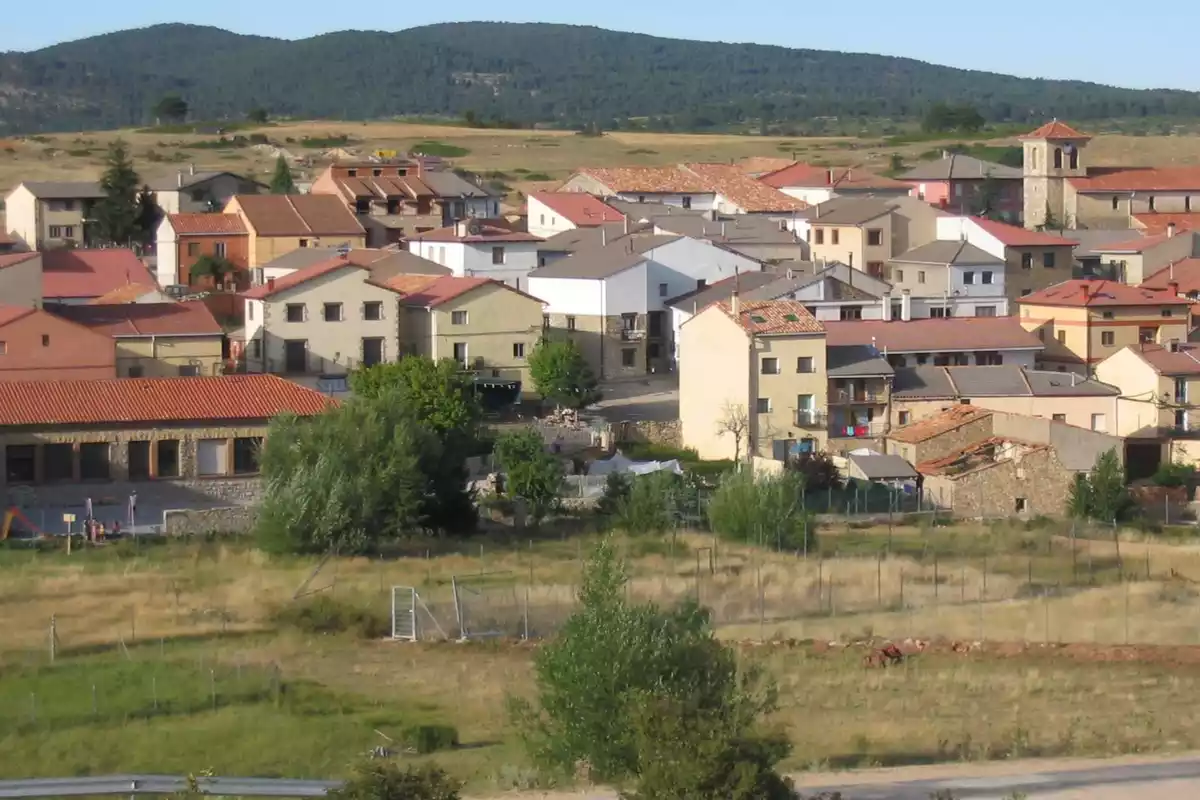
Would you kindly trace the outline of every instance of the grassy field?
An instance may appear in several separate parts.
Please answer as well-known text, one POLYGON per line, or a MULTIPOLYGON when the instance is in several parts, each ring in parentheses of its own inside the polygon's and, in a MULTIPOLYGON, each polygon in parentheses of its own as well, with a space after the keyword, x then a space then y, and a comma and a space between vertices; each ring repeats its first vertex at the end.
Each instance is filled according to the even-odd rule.
MULTIPOLYGON (((404 151, 423 143, 467 151, 453 158, 457 166, 489 173, 511 187, 525 191, 553 186, 581 166, 657 165, 691 161, 724 162, 754 156, 793 158, 820 164, 885 169, 892 154, 899 154, 908 164, 950 142, 918 137, 918 141, 850 138, 814 138, 614 132, 596 138, 555 131, 491 130, 395 122, 289 122, 229 132, 228 137, 259 134, 299 155, 312 158, 312 165, 301 170, 312 178, 328 162, 321 147, 305 147, 304 142, 347 136, 349 147, 365 154, 379 149, 404 151)), ((49 135, 0 141, 0 194, 23 180, 79 180, 100 175, 106 146, 119 135, 130 143, 139 173, 147 180, 168 177, 194 163, 197 169, 226 169, 267 179, 275 158, 250 146, 219 146, 217 134, 193 134, 140 129, 132 130, 49 135)), ((1156 165, 1200 163, 1200 137, 1100 135, 1088 145, 1089 163, 1156 165)), ((1001 139, 979 144, 1012 145, 1016 139, 1001 139)))
MULTIPOLYGON (((342 559, 319 565, 313 558, 269 559, 243 545, 197 542, 65 552, 0 551, 0 777, 140 771, 327 777, 342 774, 374 746, 404 751, 405 731, 417 724, 457 726, 462 746, 433 756, 481 792, 540 787, 546 781, 529 768, 507 723, 505 696, 530 692, 533 645, 510 641, 401 643, 298 626, 279 610, 330 600, 382 624, 392 584, 416 585, 443 626, 454 632, 449 596, 451 576, 501 572, 477 603, 519 622, 525 608, 548 628, 569 611, 587 537, 515 543, 470 542, 452 554, 436 547, 388 560, 342 559), (51 617, 58 640, 50 662, 51 617)), ((783 704, 775 720, 797 743, 789 768, 798 770, 1042 755, 1104 755, 1200 747, 1200 723, 1178 699, 1200 689, 1200 648, 1100 647, 1091 643, 1198 644, 1193 622, 1200 607, 1200 546, 1124 540, 1119 566, 1113 541, 1069 539, 1056 529, 979 526, 828 529, 809 556, 719 544, 700 534, 623 542, 634 573, 632 596, 666 602, 696 593, 715 611, 721 635, 737 641, 744 658, 763 662, 781 685, 783 704), (897 670, 866 670, 861 646, 827 646, 869 635, 999 641, 962 654, 935 646, 897 670)))

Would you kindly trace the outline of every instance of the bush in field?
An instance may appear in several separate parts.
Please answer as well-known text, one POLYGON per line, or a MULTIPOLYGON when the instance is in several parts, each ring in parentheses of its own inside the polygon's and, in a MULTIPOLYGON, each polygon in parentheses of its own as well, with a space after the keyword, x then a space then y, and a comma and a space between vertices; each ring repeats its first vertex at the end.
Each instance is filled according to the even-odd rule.
POLYGON ((815 544, 815 524, 804 506, 804 479, 799 473, 787 470, 777 475, 755 475, 747 468, 739 472, 726 475, 709 501, 707 509, 712 531, 725 538, 752 544, 790 549, 812 548, 815 544))
POLYGON ((545 517, 558 504, 564 483, 563 466, 559 459, 546 451, 544 439, 537 431, 526 429, 502 434, 496 441, 494 451, 496 462, 505 475, 505 491, 511 497, 520 497, 526 501, 530 520, 535 524, 545 517))
POLYGON ((435 766, 429 765, 401 767, 395 763, 383 761, 370 763, 359 767, 354 774, 343 786, 329 791, 325 796, 331 800, 460 800, 460 783, 435 766))
POLYGON ((616 506, 614 524, 629 533, 635 534, 664 532, 673 526, 676 518, 678 497, 681 483, 680 477, 668 471, 659 471, 651 474, 630 476, 629 490, 616 506))

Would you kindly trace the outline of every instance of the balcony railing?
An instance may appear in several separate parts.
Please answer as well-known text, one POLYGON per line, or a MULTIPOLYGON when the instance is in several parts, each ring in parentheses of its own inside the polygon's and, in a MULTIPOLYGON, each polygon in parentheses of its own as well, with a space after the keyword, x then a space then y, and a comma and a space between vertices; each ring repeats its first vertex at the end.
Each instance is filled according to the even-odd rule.
POLYGON ((621 332, 621 339, 624 341, 640 341, 646 338, 646 330, 628 329, 623 329, 621 332))
POLYGON ((801 428, 818 429, 824 428, 827 424, 827 414, 824 410, 812 409, 800 409, 795 412, 795 422, 796 426, 801 428))
POLYGON ((886 423, 882 421, 875 421, 856 425, 848 422, 839 422, 831 423, 828 430, 830 438, 876 438, 884 435, 886 431, 886 423))
POLYGON ((830 393, 828 402, 840 404, 885 404, 887 400, 885 393, 874 391, 852 391, 844 389, 838 389, 830 393))

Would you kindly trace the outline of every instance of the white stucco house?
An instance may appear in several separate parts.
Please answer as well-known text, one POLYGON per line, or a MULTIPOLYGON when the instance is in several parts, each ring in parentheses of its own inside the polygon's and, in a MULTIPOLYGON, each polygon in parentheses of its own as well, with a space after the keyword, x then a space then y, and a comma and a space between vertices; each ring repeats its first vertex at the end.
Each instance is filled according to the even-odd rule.
POLYGON ((540 237, 526 232, 515 231, 479 220, 471 219, 457 222, 451 226, 419 234, 408 242, 409 252, 450 269, 452 274, 459 277, 481 277, 501 281, 521 291, 529 291, 527 277, 538 266, 538 245, 544 240, 540 237))

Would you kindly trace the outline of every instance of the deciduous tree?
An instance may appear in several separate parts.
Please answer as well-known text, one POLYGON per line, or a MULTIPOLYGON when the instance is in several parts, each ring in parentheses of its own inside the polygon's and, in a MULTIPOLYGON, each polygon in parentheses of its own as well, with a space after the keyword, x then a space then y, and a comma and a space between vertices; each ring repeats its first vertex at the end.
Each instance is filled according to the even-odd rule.
POLYGON ((599 398, 596 379, 582 352, 572 339, 543 339, 534 349, 529 358, 530 376, 538 393, 560 406, 578 409, 596 402, 599 398))
POLYGON ((506 491, 510 496, 522 498, 527 504, 530 519, 535 525, 558 504, 564 482, 563 468, 560 460, 546 451, 544 439, 538 432, 531 429, 503 433, 496 441, 494 453, 498 465, 506 477, 506 491))
POLYGON ((183 122, 187 117, 189 109, 188 103, 179 95, 172 93, 163 96, 154 106, 153 113, 161 120, 174 123, 183 122))

